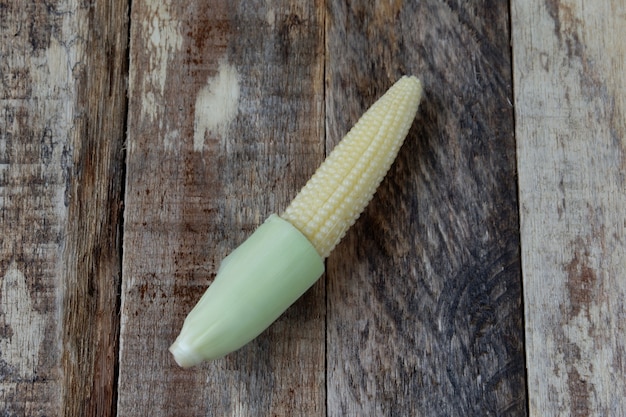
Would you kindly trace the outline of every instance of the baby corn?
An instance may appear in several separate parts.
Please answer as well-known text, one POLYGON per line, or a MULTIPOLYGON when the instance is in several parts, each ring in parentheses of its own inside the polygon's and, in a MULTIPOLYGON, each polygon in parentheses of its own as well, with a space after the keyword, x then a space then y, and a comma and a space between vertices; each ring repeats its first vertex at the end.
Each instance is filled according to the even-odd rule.
POLYGON ((170 349, 177 363, 184 367, 193 366, 203 361, 218 358, 241 347, 256 337, 274 321, 324 273, 324 260, 360 215, 373 196, 378 186, 393 162, 415 116, 422 93, 421 83, 414 77, 403 77, 386 92, 363 116, 335 148, 281 216, 272 215, 240 246, 224 259, 216 278, 186 319, 180 334, 170 349))
POLYGON ((373 196, 377 188, 392 164, 415 116, 421 94, 421 83, 414 77, 403 77, 367 111, 330 154, 281 216, 292 224, 304 234, 323 258, 327 258, 332 250, 358 218, 373 196))

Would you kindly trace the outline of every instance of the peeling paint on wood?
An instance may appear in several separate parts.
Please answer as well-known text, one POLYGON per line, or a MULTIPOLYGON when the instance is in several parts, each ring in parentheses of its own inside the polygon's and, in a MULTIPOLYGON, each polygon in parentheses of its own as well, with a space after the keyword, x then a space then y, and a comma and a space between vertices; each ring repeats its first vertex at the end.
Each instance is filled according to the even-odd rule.
POLYGON ((132 86, 138 85, 142 92, 141 116, 151 123, 157 123, 164 117, 162 110, 167 79, 167 71, 172 55, 181 49, 183 39, 180 24, 176 18, 172 16, 172 0, 146 0, 145 5, 145 16, 142 20, 142 32, 146 38, 145 46, 150 58, 148 64, 141 73, 142 78, 141 83, 130 82, 132 86))
POLYGON ((624 169, 626 146, 626 86, 623 76, 626 66, 626 44, 621 41, 626 33, 626 9, 622 1, 591 3, 574 0, 513 2, 513 40, 517 118, 517 136, 525 299, 528 378, 531 416, 591 416, 624 415, 626 329, 624 328, 626 285, 624 270, 626 263, 626 185, 624 169))
POLYGON ((205 136, 214 137, 219 137, 224 144, 227 140, 226 135, 230 124, 237 114, 240 91, 240 82, 236 67, 223 60, 219 62, 218 73, 213 77, 209 78, 206 85, 200 89, 196 97, 194 120, 194 140, 193 147, 195 151, 202 151, 204 147, 205 136))
POLYGON ((321 2, 287 1, 258 1, 168 2, 168 24, 182 35, 181 44, 171 49, 166 42, 158 44, 159 52, 151 42, 152 5, 144 1, 134 1, 132 10, 129 133, 124 244, 125 248, 118 413, 125 416, 204 415, 294 415, 321 416, 325 414, 324 307, 324 284, 318 285, 257 340, 232 355, 191 370, 179 369, 168 350, 184 319, 214 277, 221 260, 272 212, 281 212, 323 159, 323 6, 321 2), (146 96, 156 98, 158 118, 146 117, 142 109, 153 108, 146 96), (146 75, 158 72, 164 85, 146 81, 146 75), (154 57, 167 55, 167 69, 164 73, 154 57))
MULTIPOLYGON (((76 21, 55 15, 42 4, 4 4, 0 35, 1 77, 0 88, 0 191, 2 206, 0 263, 1 291, 0 319, 3 323, 0 338, 1 359, 0 368, 0 411, 10 415, 61 415, 63 389, 60 371, 61 338, 60 308, 62 277, 62 250, 67 217, 66 196, 69 143, 68 137, 75 113, 72 105, 76 86, 71 76, 72 68, 79 58, 80 45, 62 45, 76 21)), ((60 5, 51 5, 52 9, 64 7, 60 5)))
POLYGON ((122 156, 124 103, 125 41, 125 2, 103 2, 102 7, 70 0, 45 2, 0 2, 0 199, 1 205, 0 292, 0 415, 53 416, 112 415, 114 402, 118 320, 116 314, 120 261, 116 238, 121 216, 122 156))
POLYGON ((37 374, 37 367, 39 359, 39 354, 44 339, 45 321, 41 313, 35 309, 31 294, 27 286, 26 277, 16 267, 15 263, 10 265, 8 270, 2 278, 0 293, 0 313, 2 320, 0 327, 1 331, 0 338, 0 356, 6 371, 14 378, 21 380, 30 380, 37 374))

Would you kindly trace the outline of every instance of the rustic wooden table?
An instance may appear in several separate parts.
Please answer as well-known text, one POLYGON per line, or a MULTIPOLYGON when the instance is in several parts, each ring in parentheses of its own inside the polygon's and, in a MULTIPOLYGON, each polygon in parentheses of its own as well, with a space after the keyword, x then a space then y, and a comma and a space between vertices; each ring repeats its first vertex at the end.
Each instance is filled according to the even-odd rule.
POLYGON ((0 416, 526 416, 626 416, 626 99, 626 3, 621 0, 586 2, 579 0, 446 1, 438 0, 333 1, 9 0, 0 3, 0 416), (370 206, 328 260, 326 275, 263 335, 234 354, 193 369, 178 369, 167 350, 186 315, 215 276, 220 260, 272 212, 280 212, 359 115, 403 73, 420 76, 426 93, 405 145, 370 206))

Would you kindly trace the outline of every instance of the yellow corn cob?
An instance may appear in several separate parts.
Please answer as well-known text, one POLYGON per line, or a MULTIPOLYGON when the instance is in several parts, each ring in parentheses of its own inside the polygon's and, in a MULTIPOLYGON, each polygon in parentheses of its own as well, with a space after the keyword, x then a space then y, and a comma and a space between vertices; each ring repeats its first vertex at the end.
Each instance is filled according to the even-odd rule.
POLYGON ((415 116, 421 95, 421 84, 416 77, 403 77, 395 84, 367 111, 327 158, 281 216, 302 232, 317 250, 321 257, 326 258, 358 218, 373 196, 377 188, 392 164, 415 116))
POLYGON ((363 115, 354 127, 337 146, 281 216, 271 215, 247 240, 224 259, 214 281, 185 320, 182 330, 170 349, 178 364, 185 367, 197 364, 205 360, 218 358, 239 348, 257 336, 316 281, 324 272, 324 260, 358 217, 369 201, 392 163, 406 135, 417 110, 421 95, 421 84, 415 77, 403 77, 363 115))

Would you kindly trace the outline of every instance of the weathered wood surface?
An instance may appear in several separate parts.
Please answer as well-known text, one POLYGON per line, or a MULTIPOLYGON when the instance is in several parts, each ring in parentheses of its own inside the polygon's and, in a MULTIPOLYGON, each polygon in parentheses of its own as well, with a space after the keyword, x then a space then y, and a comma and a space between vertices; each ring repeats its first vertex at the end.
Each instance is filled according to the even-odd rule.
POLYGON ((220 261, 273 212, 281 212, 321 161, 324 153, 323 73, 324 65, 324 10, 322 2, 296 1, 236 2, 227 0, 207 2, 133 1, 131 17, 128 153, 124 247, 121 353, 118 414, 122 416, 279 415, 321 416, 325 414, 325 282, 320 282, 267 332, 237 353, 189 371, 178 368, 167 349, 177 335, 185 317, 213 279, 220 261))
POLYGON ((328 260, 327 378, 329 416, 398 415, 448 416, 526 415, 518 222, 516 191, 511 69, 506 2, 381 2, 374 7, 366 0, 347 2, 330 2, 327 20, 327 134, 329 149, 372 101, 402 73, 417 73, 424 83, 425 95, 415 124, 393 167, 366 212, 328 260))
POLYGON ((512 4, 513 67, 509 42, 508 11, 503 2, 324 2, 133 1, 129 33, 127 2, 83 2, 69 0, 46 2, 0 1, 0 415, 177 415, 526 415, 625 415, 624 357, 626 193, 624 50, 626 11, 618 0, 604 2, 515 0, 512 4), (419 115, 399 158, 367 211, 329 259, 327 276, 260 338, 233 355, 192 370, 178 370, 167 352, 186 314, 214 277, 219 261, 271 213, 283 209, 330 149, 363 111, 403 72, 420 75, 427 90, 419 115), (527 411, 523 353, 520 269, 524 272, 529 405, 527 411), (516 135, 520 190, 522 267, 520 259, 512 101, 516 108, 516 135), (128 115, 127 159, 124 165, 124 131, 128 115), (126 63, 126 42, 131 42, 129 70, 126 63), (123 99, 128 74, 128 113, 123 99), (123 262, 119 243, 124 230, 123 262))
POLYGON ((119 413, 123 415, 270 414, 302 415, 423 412, 445 416, 480 412, 524 414, 525 402, 512 108, 506 7, 486 8, 485 15, 435 2, 405 9, 354 4, 345 10, 338 4, 291 5, 285 8, 271 2, 261 5, 216 3, 209 6, 134 2, 132 14, 129 125, 119 413), (329 263, 327 304, 322 282, 262 337, 238 353, 191 371, 177 369, 167 351, 185 316, 214 276, 218 262, 269 214, 284 207, 321 160, 325 146, 322 73, 327 61, 327 149, 331 148, 367 106, 404 71, 422 75, 428 91, 418 125, 380 197, 329 263), (438 35, 448 39, 433 56, 426 53, 438 35), (449 57, 473 64, 471 73, 461 64, 450 69, 449 57), (324 21, 328 48, 324 48, 324 21), (491 96, 476 95, 486 89, 491 96))
POLYGON ((514 1, 513 22, 516 122, 520 190, 528 375, 530 414, 534 416, 626 416, 626 332, 624 326, 626 290, 626 83, 626 4, 622 1, 589 2, 570 0, 514 1))
POLYGON ((126 1, 101 2, 92 5, 77 1, 33 2, 10 1, 0 3, 0 229, 0 414, 4 416, 66 416, 111 415, 116 403, 116 363, 119 322, 117 311, 121 266, 120 239, 124 137, 127 24, 126 1))

